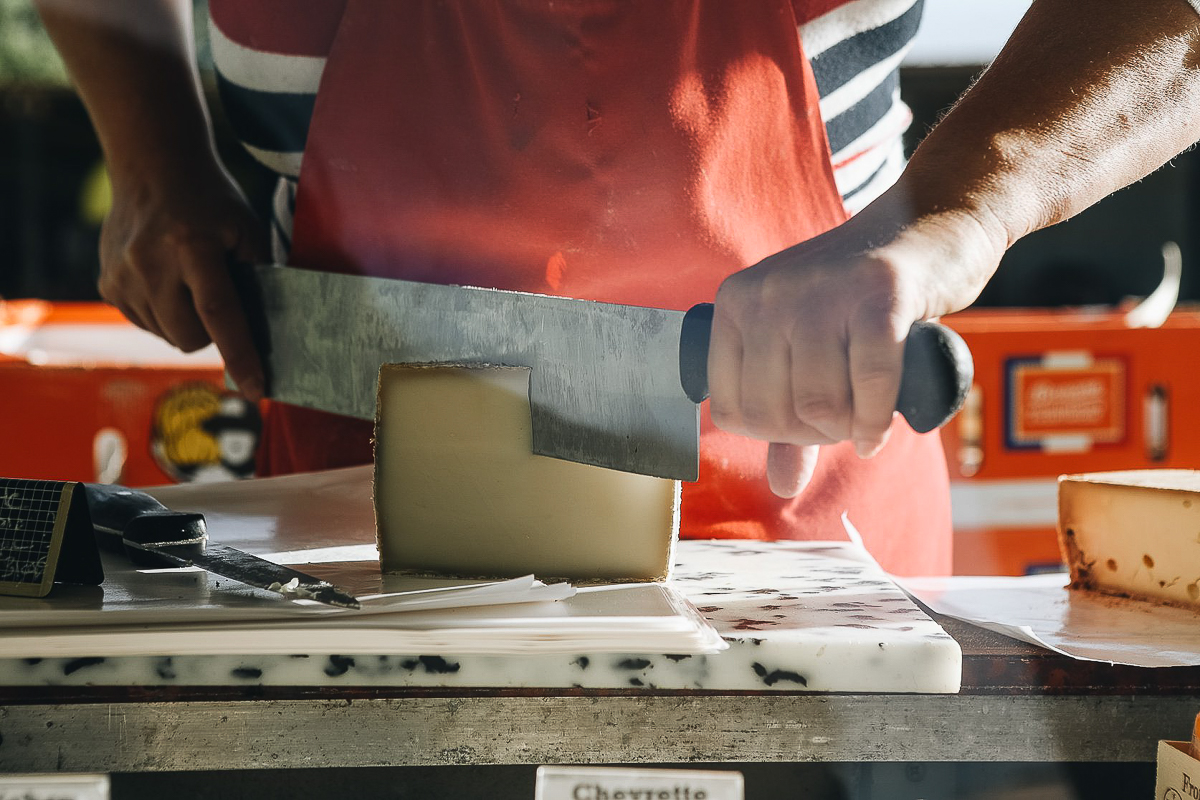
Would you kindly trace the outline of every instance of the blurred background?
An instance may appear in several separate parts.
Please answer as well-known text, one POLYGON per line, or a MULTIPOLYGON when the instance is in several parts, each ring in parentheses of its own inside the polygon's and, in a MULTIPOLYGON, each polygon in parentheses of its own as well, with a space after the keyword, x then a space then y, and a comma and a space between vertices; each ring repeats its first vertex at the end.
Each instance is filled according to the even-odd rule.
MULTIPOLYGON (((1200 215, 1200 177, 1194 149, 1152 175, 1060 225, 1032 234, 1014 245, 972 311, 946 318, 967 340, 975 358, 976 380, 965 410, 941 431, 952 482, 957 574, 1017 574, 1062 568, 1055 533, 1057 475, 1115 469, 1200 466, 1200 421, 1190 412, 1200 401, 1200 385, 1179 355, 1200 349, 1200 267, 1193 219, 1200 215), (1176 242, 1182 255, 1178 309, 1152 322, 1135 324, 1124 317, 1133 300, 1151 294, 1164 276, 1164 242, 1176 242)), ((69 301, 96 301, 98 230, 110 203, 108 181, 92 129, 29 0, 0 0, 0 302, 0 316, 0 420, 0 435, 20 445, 0 449, 0 474, 150 484, 208 476, 219 463, 221 477, 245 477, 249 470, 224 464, 218 440, 195 422, 222 413, 238 416, 246 432, 258 436, 254 408, 233 408, 214 347, 188 357, 128 325, 108 306, 69 301), (69 342, 57 370, 47 368, 56 338, 69 342)), ((1030 0, 925 0, 922 29, 902 66, 901 93, 915 115, 905 143, 910 152, 997 54, 1030 4, 1030 0)), ((198 58, 222 157, 265 219, 275 180, 236 144, 217 102, 208 37, 206 0, 194 0, 198 58)))
MULTIPOLYGON (((1119 322, 1107 326, 1098 345, 1095 319, 1068 317, 1024 324, 1021 341, 1009 344, 1017 328, 995 328, 993 316, 965 330, 976 353, 977 375, 987 384, 958 422, 944 432, 955 494, 956 572, 963 574, 1013 574, 1061 568, 1055 537, 1055 476, 1065 471, 1200 464, 1200 439, 1189 408, 1200 399, 1200 388, 1175 379, 1180 364, 1161 367, 1166 378, 1145 365, 1152 355, 1200 347, 1200 316, 1158 333, 1125 332, 1119 322), (1128 419, 1119 441, 1106 441, 1053 455, 1012 436, 1008 365, 1052 347, 1074 347, 1085 341, 1121 366, 1120 405, 1128 419), (1157 401, 1142 421, 1143 395, 1157 401), (1142 443, 1150 429, 1160 434, 1153 448, 1142 443), (1175 399, 1167 426, 1167 393, 1175 399)), ((28 0, 0 0, 0 299, 95 300, 98 230, 110 200, 96 137, 28 0)), ((1195 245, 1200 183, 1195 150, 1180 155, 1172 164, 1061 225, 1033 234, 1015 245, 976 305, 984 308, 1110 306, 1152 293, 1163 275, 1162 243, 1174 240, 1182 250, 1181 302, 1200 300, 1200 263, 1195 245)), ((145 483, 187 479, 147 455, 152 447, 163 450, 160 418, 200 420, 218 414, 223 400, 219 364, 204 362, 205 371, 168 373, 145 371, 114 370, 94 406, 102 410, 118 396, 124 418, 81 419, 78 432, 66 425, 82 415, 82 388, 61 390, 47 371, 12 372, 18 392, 0 392, 0 416, 30 429, 35 414, 62 406, 52 423, 62 442, 81 443, 68 475, 59 464, 5 464, 10 474, 145 483), (57 394, 58 407, 33 392, 34 376, 57 394), (186 394, 168 394, 168 383, 182 381, 186 394), (16 399, 28 399, 27 405, 11 410, 16 399)), ((1098 765, 841 764, 842 788, 824 787, 810 765, 742 765, 761 796, 788 796, 799 785, 815 796, 1025 798, 1132 797, 1154 785, 1151 763, 1098 765)), ((925 22, 902 71, 902 95, 915 114, 906 142, 910 152, 994 56, 1029 5, 1028 0, 925 0, 925 22)), ((159 796, 186 783, 205 796, 266 796, 289 787, 331 793, 349 777, 343 772, 295 773, 286 784, 272 771, 240 774, 236 793, 224 773, 118 776, 128 796, 159 796)), ((236 145, 219 110, 208 51, 205 0, 195 0, 198 52, 222 157, 264 216, 274 181, 236 145)), ((355 771, 357 786, 379 786, 379 796, 395 791, 396 770, 355 771)), ((531 767, 488 768, 492 786, 500 769, 508 782, 531 781, 531 767)), ((424 769, 428 784, 449 780, 462 771, 424 769)), ((191 426, 177 448, 198 438, 209 449, 216 447, 191 426)), ((193 468, 201 457, 175 459, 193 468)))

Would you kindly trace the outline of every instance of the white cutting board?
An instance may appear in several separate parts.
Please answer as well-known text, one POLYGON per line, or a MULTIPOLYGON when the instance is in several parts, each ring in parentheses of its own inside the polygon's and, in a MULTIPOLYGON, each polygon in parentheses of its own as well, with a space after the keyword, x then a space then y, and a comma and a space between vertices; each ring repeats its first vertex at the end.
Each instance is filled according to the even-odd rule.
MULTIPOLYGON (((713 690, 957 692, 961 676, 961 652, 957 644, 895 585, 859 546, 847 542, 681 541, 677 549, 677 569, 671 583, 706 616, 731 647, 717 654, 683 657, 659 651, 633 650, 631 657, 590 658, 582 655, 458 656, 452 672, 383 669, 374 659, 358 659, 351 675, 338 672, 336 683, 371 685, 565 687, 646 687, 713 690)), ((212 539, 262 555, 292 554, 284 559, 320 577, 343 581, 354 593, 375 592, 387 587, 372 560, 352 567, 334 562, 374 557, 374 521, 371 500, 372 468, 364 467, 237 483, 166 487, 151 492, 176 510, 205 512, 212 539)), ((331 682, 322 659, 297 660, 279 656, 257 656, 252 662, 264 683, 319 685, 331 682)), ((197 655, 195 664, 176 658, 172 672, 195 682, 228 681, 222 663, 197 655)), ((102 669, 114 671, 110 681, 127 672, 143 682, 155 672, 132 659, 108 659, 102 669)), ((18 669, 42 680, 56 668, 47 662, 18 669)), ((85 672, 51 676, 55 681, 87 679, 85 672)), ((13 680, 5 663, 0 661, 0 679, 13 680)), ((180 581, 205 578, 181 573, 180 581)))

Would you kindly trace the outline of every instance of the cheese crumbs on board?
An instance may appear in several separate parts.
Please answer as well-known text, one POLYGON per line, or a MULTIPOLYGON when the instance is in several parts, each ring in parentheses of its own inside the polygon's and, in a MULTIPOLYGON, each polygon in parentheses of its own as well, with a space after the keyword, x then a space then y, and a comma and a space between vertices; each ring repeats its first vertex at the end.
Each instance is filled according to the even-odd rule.
POLYGON ((532 454, 528 368, 481 365, 385 365, 381 368, 375 440, 375 507, 382 568, 386 571, 406 571, 462 577, 494 578, 523 575, 600 582, 664 580, 668 577, 679 524, 680 482, 585 465, 532 454))

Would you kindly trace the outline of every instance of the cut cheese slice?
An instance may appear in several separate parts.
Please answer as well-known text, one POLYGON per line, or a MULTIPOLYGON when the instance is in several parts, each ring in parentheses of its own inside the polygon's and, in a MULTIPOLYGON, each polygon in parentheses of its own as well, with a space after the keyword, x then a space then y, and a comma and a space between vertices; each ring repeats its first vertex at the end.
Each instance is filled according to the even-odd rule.
POLYGON ((1059 480, 1059 540, 1064 559, 1071 571, 1071 588, 1135 597, 1166 604, 1200 608, 1200 472, 1185 470, 1137 470, 1062 476, 1059 480))
POLYGON ((678 531, 680 482, 628 473, 531 454, 532 432, 529 400, 529 368, 479 365, 385 365, 381 368, 375 446, 375 504, 382 568, 468 577, 498 577, 524 575, 594 581, 647 581, 667 579, 678 531))

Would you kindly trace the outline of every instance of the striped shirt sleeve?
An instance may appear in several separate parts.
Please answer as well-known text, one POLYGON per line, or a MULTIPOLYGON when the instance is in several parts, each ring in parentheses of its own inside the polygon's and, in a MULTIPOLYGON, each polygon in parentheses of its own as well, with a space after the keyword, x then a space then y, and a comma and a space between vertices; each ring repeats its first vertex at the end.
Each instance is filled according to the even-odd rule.
POLYGON ((820 98, 820 112, 825 123, 835 181, 847 210, 854 214, 894 183, 904 166, 902 137, 913 115, 899 96, 899 66, 917 32, 924 0, 850 0, 801 25, 800 33, 805 53, 811 63, 820 98))

